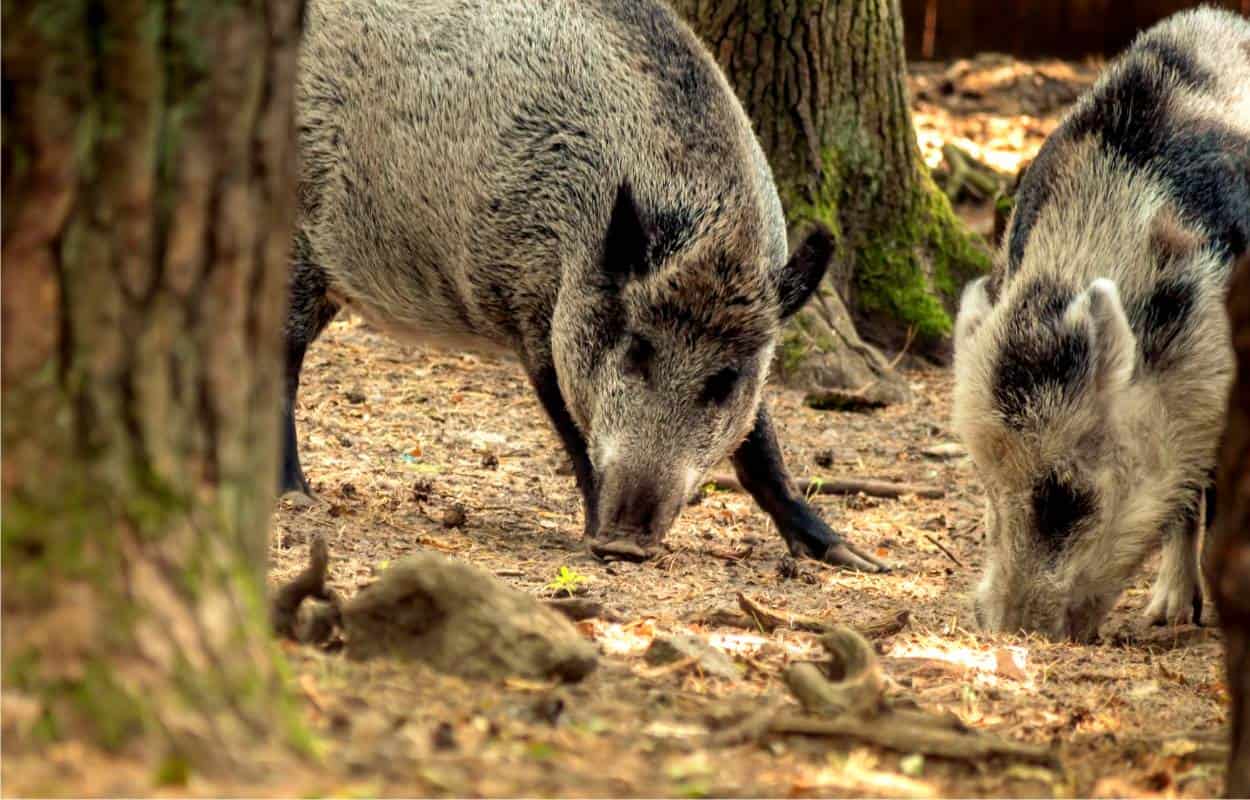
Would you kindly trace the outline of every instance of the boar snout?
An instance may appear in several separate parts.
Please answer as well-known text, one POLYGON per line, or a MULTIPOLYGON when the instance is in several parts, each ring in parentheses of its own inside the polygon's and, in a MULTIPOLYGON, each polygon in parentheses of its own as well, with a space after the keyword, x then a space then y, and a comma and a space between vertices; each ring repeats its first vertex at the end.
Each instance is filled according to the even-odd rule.
POLYGON ((589 544, 591 552, 598 557, 642 560, 656 555, 661 547, 664 536, 675 520, 683 504, 684 497, 680 486, 670 487, 655 477, 607 481, 599 497, 599 529, 593 532, 589 544))

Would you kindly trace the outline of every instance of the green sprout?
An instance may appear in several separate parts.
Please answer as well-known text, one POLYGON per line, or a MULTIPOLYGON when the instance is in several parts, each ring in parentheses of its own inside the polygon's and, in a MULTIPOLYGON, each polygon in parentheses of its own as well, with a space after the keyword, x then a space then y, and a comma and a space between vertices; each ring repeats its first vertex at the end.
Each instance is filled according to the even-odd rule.
POLYGON ((567 566, 561 566, 555 579, 547 585, 547 588, 558 593, 562 592, 571 597, 580 586, 587 582, 588 579, 574 570, 567 566))

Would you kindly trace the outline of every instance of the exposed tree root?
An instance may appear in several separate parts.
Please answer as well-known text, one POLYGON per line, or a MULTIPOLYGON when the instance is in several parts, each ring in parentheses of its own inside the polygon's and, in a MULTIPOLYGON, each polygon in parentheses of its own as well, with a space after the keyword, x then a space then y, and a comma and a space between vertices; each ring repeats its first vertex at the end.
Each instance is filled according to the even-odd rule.
POLYGON ((324 536, 319 533, 313 536, 309 551, 309 565, 289 582, 279 588, 272 598, 270 616, 273 630, 276 635, 296 640, 297 617, 301 604, 305 598, 311 597, 328 602, 334 618, 338 617, 339 601, 336 595, 325 586, 328 569, 328 548, 324 536))
MULTIPOLYGON (((845 626, 816 617, 771 609, 739 592, 737 598, 744 615, 739 615, 739 619, 745 624, 741 626, 770 632, 779 627, 830 635, 845 626)), ((851 627, 862 636, 872 639, 884 638, 900 631, 910 622, 910 612, 904 609, 875 620, 851 627)), ((734 612, 720 611, 709 616, 707 620, 724 624, 734 624, 739 620, 732 616, 734 612)))
POLYGON ((785 679, 787 686, 808 712, 824 715, 852 714, 858 717, 874 714, 881 708, 885 686, 885 679, 872 647, 864 637, 848 627, 839 625, 822 638, 822 644, 831 656, 830 663, 822 666, 812 662, 796 662, 786 670, 785 679))
POLYGON ((770 708, 751 715, 737 725, 713 736, 710 743, 721 747, 758 741, 770 734, 792 734, 845 737, 906 753, 918 753, 975 762, 995 755, 1044 764, 1055 764, 1055 754, 1048 747, 1011 741, 990 733, 971 729, 951 715, 938 715, 892 703, 884 696, 885 678, 871 644, 847 626, 838 626, 821 640, 832 658, 824 665, 811 662, 793 664, 786 672, 786 683, 807 713, 801 714, 770 708))
POLYGON ((921 753, 948 758, 977 761, 996 754, 1037 763, 1054 764, 1055 756, 1048 747, 1011 741, 989 733, 975 730, 957 731, 942 722, 941 718, 930 715, 888 713, 869 719, 856 718, 846 714, 833 718, 820 718, 784 713, 772 717, 767 732, 828 736, 843 736, 906 753, 921 753))

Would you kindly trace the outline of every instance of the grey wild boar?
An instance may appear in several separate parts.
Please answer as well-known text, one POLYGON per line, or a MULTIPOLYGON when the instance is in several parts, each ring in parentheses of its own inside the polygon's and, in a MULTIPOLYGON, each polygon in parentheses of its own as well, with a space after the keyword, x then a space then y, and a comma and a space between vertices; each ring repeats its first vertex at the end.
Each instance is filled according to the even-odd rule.
POLYGON ((1074 107, 1046 142, 1023 178, 995 273, 966 287, 956 325, 953 424, 969 448, 987 492, 985 572, 973 600, 978 623, 991 631, 1033 630, 1057 638, 1091 639, 1131 577, 1162 546, 1162 563, 1146 613, 1156 624, 1200 618, 1202 606, 1197 547, 1232 375, 1232 350, 1224 302, 1231 266, 1250 240, 1250 22, 1231 13, 1201 8, 1175 15, 1139 36, 1074 107))
POLYGON ((714 62, 688 28, 657 0, 313 0, 301 56, 298 87, 301 171, 287 338, 287 395, 282 488, 308 490, 298 459, 293 409, 305 349, 344 305, 384 330, 418 342, 499 349, 516 355, 573 462, 584 502, 586 540, 598 555, 642 558, 653 553, 708 469, 729 453, 744 486, 773 519, 791 551, 873 572, 884 566, 841 539, 793 489, 761 395, 781 323, 805 303, 826 271, 833 247, 829 232, 814 229, 788 258, 785 221, 770 171, 743 110, 714 62))

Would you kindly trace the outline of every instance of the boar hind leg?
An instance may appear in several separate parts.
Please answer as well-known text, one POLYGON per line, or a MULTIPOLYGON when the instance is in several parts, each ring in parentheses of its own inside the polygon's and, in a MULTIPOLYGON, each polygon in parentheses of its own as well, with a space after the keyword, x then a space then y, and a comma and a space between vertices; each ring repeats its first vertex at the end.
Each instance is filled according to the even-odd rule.
POLYGON ((595 494, 595 481, 585 439, 573 421, 560 391, 554 367, 548 366, 531 371, 531 382, 565 449, 572 461, 577 484, 582 494, 585 518, 585 535, 592 538, 597 532, 597 500, 595 494))
POLYGON ((824 522, 809 503, 795 491, 786 471, 780 447, 767 410, 761 405, 754 427, 746 439, 733 454, 732 459, 739 481, 773 520, 793 555, 804 555, 833 564, 842 565, 869 572, 889 571, 885 564, 847 543, 824 522))
POLYGON ((299 256, 307 251, 298 237, 295 247, 297 257, 292 271, 287 318, 284 330, 285 344, 285 392, 283 408, 283 454, 280 481, 280 493, 301 492, 311 496, 311 490, 301 468, 298 451, 298 442, 294 413, 303 359, 307 348, 337 313, 338 308, 326 295, 328 287, 324 271, 299 256))
POLYGON ((1205 502, 1204 494, 1199 493, 1197 503, 1180 514, 1164 535, 1164 548, 1159 572, 1152 590, 1151 599, 1146 611, 1147 617, 1153 625, 1180 624, 1190 620, 1195 624, 1200 624, 1203 603, 1198 560, 1198 542, 1203 519, 1202 506, 1205 502))

